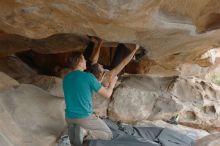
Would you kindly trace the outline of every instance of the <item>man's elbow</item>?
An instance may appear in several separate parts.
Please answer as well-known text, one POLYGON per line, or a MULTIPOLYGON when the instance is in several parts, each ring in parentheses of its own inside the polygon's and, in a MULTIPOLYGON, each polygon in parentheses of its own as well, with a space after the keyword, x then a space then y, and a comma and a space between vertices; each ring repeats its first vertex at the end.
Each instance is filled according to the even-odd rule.
POLYGON ((112 94, 113 93, 108 93, 106 96, 106 98, 110 98, 112 94))
POLYGON ((98 93, 106 98, 110 98, 112 94, 112 89, 108 89, 104 87, 100 89, 102 90, 98 91, 100 92, 98 93))
POLYGON ((110 92, 106 92, 103 96, 108 99, 109 98, 111 97, 112 93, 110 92))

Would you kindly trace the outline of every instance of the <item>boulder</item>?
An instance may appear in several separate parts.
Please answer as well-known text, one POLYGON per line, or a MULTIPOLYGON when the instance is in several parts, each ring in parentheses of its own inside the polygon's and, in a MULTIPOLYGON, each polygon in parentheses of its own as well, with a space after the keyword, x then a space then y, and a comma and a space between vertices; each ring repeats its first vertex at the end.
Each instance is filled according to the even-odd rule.
POLYGON ((37 75, 33 77, 32 76, 31 80, 27 81, 26 83, 35 85, 36 86, 46 91, 50 94, 58 97, 64 97, 63 88, 63 80, 60 78, 53 76, 39 75, 37 75))
POLYGON ((2 72, 0 72, 0 92, 4 90, 6 90, 13 87, 18 86, 19 86, 19 83, 15 80, 10 77, 4 73, 2 72))
POLYGON ((197 78, 191 77, 152 77, 144 75, 127 75, 122 79, 122 83, 118 86, 114 92, 111 103, 109 105, 108 110, 108 114, 112 119, 116 120, 120 120, 127 123, 131 123, 142 120, 164 120, 166 121, 177 114, 179 115, 179 123, 188 126, 196 128, 204 129, 208 131, 219 131, 219 121, 220 123, 219 114, 219 107, 220 87, 213 84, 197 78))
POLYGON ((216 134, 209 135, 205 137, 198 140, 194 145, 195 146, 215 146, 219 145, 220 141, 220 133, 216 133, 216 134))
POLYGON ((63 99, 55 96, 50 95, 45 92, 41 89, 35 86, 26 84, 22 84, 14 88, 11 88, 0 93, 0 120, 1 118, 0 125, 0 145, 9 146, 24 146, 28 145, 35 146, 49 146, 55 143, 56 139, 64 128, 65 123, 64 118, 64 103, 63 99))
POLYGON ((37 71, 32 68, 17 57, 13 55, 12 56, 8 56, 6 57, 0 58, 0 71, 3 72, 14 79, 20 82, 24 81, 22 80, 27 80, 37 74, 37 71))

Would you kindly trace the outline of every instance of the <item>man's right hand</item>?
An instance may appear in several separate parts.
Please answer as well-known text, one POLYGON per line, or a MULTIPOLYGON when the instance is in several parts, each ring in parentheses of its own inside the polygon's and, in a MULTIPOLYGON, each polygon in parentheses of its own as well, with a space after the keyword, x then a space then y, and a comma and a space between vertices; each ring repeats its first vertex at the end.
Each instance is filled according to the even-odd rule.
POLYGON ((140 47, 140 45, 136 44, 125 44, 126 48, 127 46, 131 51, 135 50, 136 52, 140 47))
POLYGON ((116 76, 114 76, 110 83, 109 87, 101 87, 101 88, 98 92, 99 94, 107 98, 110 98, 113 92, 113 90, 118 79, 118 77, 116 76))
POLYGON ((91 36, 91 40, 92 42, 100 44, 104 42, 103 41, 101 38, 95 36, 91 36))
POLYGON ((140 45, 136 44, 135 46, 135 50, 138 50, 140 47, 140 45))

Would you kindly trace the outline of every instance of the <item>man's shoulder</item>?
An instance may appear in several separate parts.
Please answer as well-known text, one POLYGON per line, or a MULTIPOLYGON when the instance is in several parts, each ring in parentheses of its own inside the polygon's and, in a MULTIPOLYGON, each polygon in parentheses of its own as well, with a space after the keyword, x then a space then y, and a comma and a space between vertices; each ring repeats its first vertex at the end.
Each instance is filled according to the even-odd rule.
POLYGON ((77 70, 73 71, 72 71, 66 74, 66 76, 77 75, 81 75, 85 74, 85 72, 77 70))
POLYGON ((65 73, 64 79, 74 74, 74 71, 72 71, 68 72, 66 75, 65 73))
POLYGON ((91 78, 95 78, 95 77, 92 73, 88 72, 84 72, 87 76, 91 78))
POLYGON ((66 78, 70 78, 68 77, 73 78, 71 77, 75 78, 76 76, 76 78, 89 79, 89 80, 95 78, 95 77, 92 73, 88 72, 78 71, 73 71, 65 75, 64 80, 66 78))
POLYGON ((79 71, 81 72, 77 72, 78 75, 83 77, 84 78, 95 78, 95 77, 92 73, 83 71, 79 71))

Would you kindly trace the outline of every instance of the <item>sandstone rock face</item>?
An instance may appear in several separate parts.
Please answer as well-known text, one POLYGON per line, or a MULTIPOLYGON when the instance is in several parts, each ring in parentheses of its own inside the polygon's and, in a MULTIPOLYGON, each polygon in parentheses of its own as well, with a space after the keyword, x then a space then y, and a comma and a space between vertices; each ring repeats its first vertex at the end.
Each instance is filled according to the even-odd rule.
POLYGON ((151 115, 155 117, 157 113, 161 112, 165 114, 171 112, 177 112, 182 108, 180 104, 175 104, 175 102, 170 96, 168 92, 166 92, 171 83, 177 77, 163 78, 165 79, 157 78, 153 78, 145 76, 141 76, 137 75, 135 76, 128 76, 126 77, 115 91, 113 96, 113 100, 111 104, 110 103, 109 112, 110 116, 114 118, 115 119, 119 119, 126 122, 133 122, 141 120, 147 119, 152 116, 151 115), (169 106, 165 106, 170 104, 173 106, 167 107, 169 106), (163 103, 167 103, 165 105, 161 104, 163 103), (157 106, 154 112, 154 110, 155 106, 157 106))
POLYGON ((207 77, 214 73, 216 69, 219 65, 219 57, 220 49, 218 48, 216 49, 212 49, 201 54, 196 54, 196 52, 181 57, 177 54, 161 62, 155 61, 145 57, 141 61, 137 62, 134 70, 137 69, 135 73, 147 74, 159 76, 173 76, 177 75, 188 76, 194 76, 200 78, 207 79, 207 77), (185 57, 190 57, 191 55, 192 59, 194 56, 194 60, 185 60, 185 57), (178 61, 183 60, 180 62, 178 61))
POLYGON ((58 34, 45 38, 38 40, 32 40, 30 46, 31 49, 36 52, 43 54, 53 54, 69 52, 74 51, 81 51, 85 49, 87 45, 88 41, 88 40, 85 36, 70 34, 58 34))
POLYGON ((97 115, 102 116, 108 116, 108 107, 110 103, 111 100, 110 99, 106 99, 106 98, 98 94, 94 94, 93 97, 94 101, 93 102, 94 111, 97 115))
POLYGON ((0 32, 0 57, 1 57, 13 54, 19 52, 30 50, 29 46, 31 39, 28 39, 28 38, 13 34, 7 34, 3 32, 0 32))
POLYGON ((215 146, 219 145, 220 141, 220 133, 218 133, 210 135, 198 140, 194 146, 215 146))
POLYGON ((37 75, 33 77, 32 80, 29 80, 28 83, 37 86, 42 89, 46 91, 50 94, 54 96, 60 97, 64 97, 63 88, 62 80, 63 79, 52 76, 41 75, 37 75))
POLYGON ((25 37, 13 34, 8 34, 3 32, 0 36, 0 57, 5 57, 5 56, 20 52, 31 50, 38 53, 43 54, 53 54, 69 52, 76 51, 83 51, 86 47, 89 41, 87 37, 85 36, 78 35, 72 34, 59 34, 53 35, 47 38, 37 39, 32 39, 25 37))
POLYGON ((18 86, 19 83, 32 84, 46 91, 52 95, 60 97, 63 97, 62 80, 63 79, 53 76, 39 75, 37 72, 37 71, 30 67, 22 61, 22 60, 15 56, 9 56, 1 58, 0 59, 0 81, 1 79, 0 87, 0 91, 2 91, 9 88, 14 86, 18 86))
POLYGON ((39 75, 36 71, 31 68, 26 64, 19 59, 18 57, 14 56, 7 56, 9 57, 0 58, 0 77, 1 82, 0 85, 0 91, 2 91, 11 87, 16 86, 20 83, 31 84, 32 84, 48 92, 49 94, 60 97, 64 97, 63 92, 62 83, 62 79, 54 76, 39 75), (9 75, 10 77, 7 76, 9 75))
POLYGON ((20 85, 19 84, 17 81, 11 78, 4 73, 0 72, 0 92, 9 88, 16 86, 20 85))
POLYGON ((27 145, 36 146, 48 146, 54 144, 57 137, 64 128, 64 116, 63 111, 64 107, 64 103, 63 99, 58 97, 52 96, 48 94, 39 88, 35 86, 26 84, 21 84, 15 88, 11 88, 7 90, 0 92, 0 119, 1 117, 0 126, 0 145, 9 146, 29 146, 27 145))
MULTIPOLYGON (((59 0, 55 2, 42 0, 36 1, 21 1, 14 0, 10 1, 2 0, 0 4, 2 7, 0 15, 0 29, 5 31, 6 34, 15 34, 29 38, 37 38, 39 39, 46 38, 55 34, 66 33, 70 33, 79 35, 83 35, 87 34, 101 37, 107 41, 137 43, 145 47, 148 52, 147 58, 154 61, 157 65, 152 69, 152 73, 155 72, 159 73, 162 70, 170 74, 175 71, 176 67, 184 63, 193 63, 201 65, 205 65, 209 64, 209 60, 202 58, 206 51, 220 46, 219 42, 220 30, 219 31, 220 4, 218 0, 203 0, 199 1, 195 0, 187 0, 183 1, 179 0, 174 1, 172 0, 138 0, 121 0, 117 1, 113 0, 81 1, 75 0, 67 1, 59 0)), ((70 46, 54 40, 60 40, 53 37, 34 44, 34 50, 42 52, 53 52, 53 50, 63 51, 55 46, 67 46, 62 49, 72 50, 70 42, 70 46), (52 46, 44 42, 53 40, 52 46), (38 45, 42 47, 35 47, 38 45)))
MULTIPOLYGON (((187 30, 192 32, 196 30, 200 32, 218 28, 219 21, 215 19, 219 18, 219 2, 216 0, 211 1, 203 0, 198 3, 196 0, 183 2, 179 0, 174 2, 171 0, 151 1, 143 1, 145 0, 138 1, 132 0, 126 1, 122 0, 116 1, 97 1, 95 2, 91 0, 87 1, 79 1, 75 0, 71 1, 65 1, 59 0, 55 2, 36 1, 11 1, 10 3, 6 1, 1 2, 2 7, 1 14, 1 28, 7 32, 19 34, 34 38, 49 36, 51 34, 66 32, 97 33, 104 35, 105 25, 113 31, 111 34, 112 36, 116 31, 120 31, 116 33, 122 36, 127 32, 131 38, 134 37, 135 31, 139 29, 139 32, 150 29, 160 26, 159 29, 169 30, 171 26, 176 29, 176 32, 183 30, 187 30), (150 24, 154 24, 154 26, 150 27, 150 24), (127 31, 132 28, 134 30, 127 31), (165 25, 170 23, 170 26, 165 25), (13 8, 15 9, 8 9, 13 8)), ((121 37, 121 39, 128 37, 121 37)))
POLYGON ((110 104, 108 108, 108 113, 111 118, 115 120, 121 120, 127 123, 131 123, 142 120, 146 119, 151 120, 167 120, 178 113, 180 117, 179 121, 181 124, 196 128, 199 128, 211 131, 219 130, 219 121, 220 123, 219 114, 219 109, 220 105, 219 101, 220 93, 220 87, 205 81, 195 78, 172 77, 160 78, 154 78, 147 76, 135 75, 137 76, 128 76, 124 78, 122 82, 119 86, 115 91, 113 95, 113 99, 110 104))
POLYGON ((31 68, 17 57, 15 56, 6 56, 8 57, 0 58, 0 71, 3 72, 14 79, 20 82, 24 81, 28 81, 27 80, 35 75, 37 75, 37 71, 36 71, 31 68))

